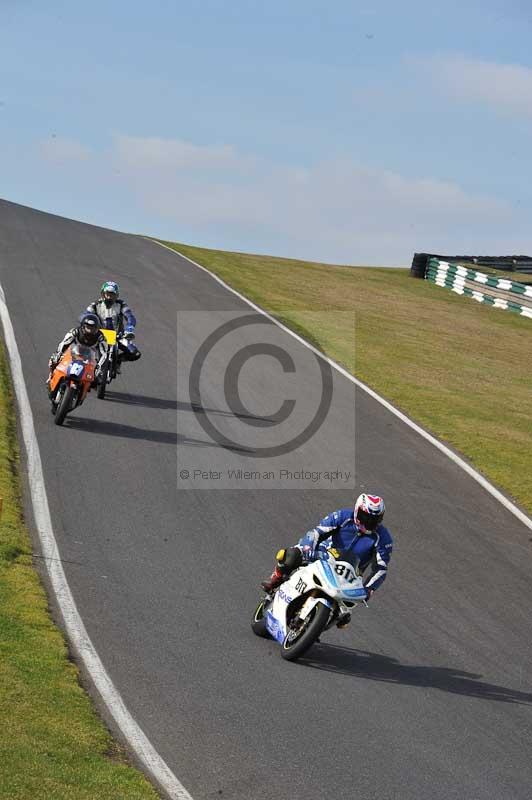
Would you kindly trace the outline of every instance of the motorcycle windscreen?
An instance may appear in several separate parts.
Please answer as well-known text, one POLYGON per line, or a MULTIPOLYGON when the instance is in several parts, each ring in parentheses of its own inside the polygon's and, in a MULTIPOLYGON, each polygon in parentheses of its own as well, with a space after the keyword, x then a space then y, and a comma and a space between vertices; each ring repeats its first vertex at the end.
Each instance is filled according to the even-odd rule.
POLYGON ((360 558, 350 549, 345 550, 336 548, 331 546, 326 549, 326 553, 336 560, 349 563, 353 568, 358 577, 360 574, 360 558))
POLYGON ((94 362, 96 360, 95 355, 93 348, 84 345, 78 344, 73 344, 71 348, 71 355, 74 360, 80 360, 86 363, 94 362))

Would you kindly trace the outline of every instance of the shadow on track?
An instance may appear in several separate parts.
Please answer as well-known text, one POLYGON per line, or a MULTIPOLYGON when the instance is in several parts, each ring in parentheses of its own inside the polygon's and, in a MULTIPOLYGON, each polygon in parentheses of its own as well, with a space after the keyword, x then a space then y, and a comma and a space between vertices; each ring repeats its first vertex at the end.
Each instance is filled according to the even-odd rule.
POLYGON ((487 700, 526 705, 532 705, 532 693, 517 690, 480 681, 481 675, 451 668, 409 665, 403 664, 391 657, 360 650, 356 650, 334 645, 318 644, 313 648, 310 655, 300 659, 300 664, 313 668, 348 675, 362 679, 378 681, 406 686, 411 686, 438 690, 455 694, 487 700))
POLYGON ((129 405, 140 406, 149 408, 160 409, 178 410, 180 404, 176 400, 172 399, 161 398, 143 395, 139 395, 116 391, 107 390, 105 397, 107 402, 111 402, 124 403, 129 405))
POLYGON ((106 391, 106 401, 158 409, 166 409, 178 411, 193 412, 197 414, 211 414, 228 417, 235 417, 239 419, 248 419, 260 423, 265 426, 277 424, 277 420, 270 417, 262 417, 249 414, 241 413, 210 408, 194 403, 180 401, 173 399, 160 398, 149 396, 132 394, 114 391, 106 391))
MULTIPOLYGON (((64 426, 65 430, 72 429, 90 433, 132 439, 139 439, 164 444, 179 445, 199 447, 221 447, 218 443, 190 438, 180 435, 175 432, 146 429, 123 424, 100 420, 72 416, 67 418, 67 422, 64 426)), ((241 453, 254 454, 254 450, 242 447, 227 446, 226 449, 241 453)))

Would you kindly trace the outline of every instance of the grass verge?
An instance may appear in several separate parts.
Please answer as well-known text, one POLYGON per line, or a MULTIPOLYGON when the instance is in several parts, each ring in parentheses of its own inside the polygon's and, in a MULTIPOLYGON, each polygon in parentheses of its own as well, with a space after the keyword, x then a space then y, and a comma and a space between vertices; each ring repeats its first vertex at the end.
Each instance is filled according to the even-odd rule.
POLYGON ((129 766, 125 752, 112 738, 93 710, 90 700, 80 685, 77 668, 70 662, 63 637, 50 618, 44 589, 32 564, 30 540, 23 521, 18 471, 19 461, 13 397, 5 350, 0 341, 0 497, 4 498, 0 526, 0 798, 8 800, 156 800, 159 796, 141 773, 129 766))
POLYGON ((348 267, 205 249, 169 242, 163 242, 206 267, 244 295, 296 330, 309 327, 307 311, 320 311, 318 321, 308 331, 309 337, 325 352, 392 403, 461 453, 482 473, 532 513, 532 410, 531 371, 532 319, 478 304, 426 281, 412 279, 405 269, 348 267), (343 316, 333 312, 355 311, 356 347, 353 353, 351 330, 346 336, 343 316))

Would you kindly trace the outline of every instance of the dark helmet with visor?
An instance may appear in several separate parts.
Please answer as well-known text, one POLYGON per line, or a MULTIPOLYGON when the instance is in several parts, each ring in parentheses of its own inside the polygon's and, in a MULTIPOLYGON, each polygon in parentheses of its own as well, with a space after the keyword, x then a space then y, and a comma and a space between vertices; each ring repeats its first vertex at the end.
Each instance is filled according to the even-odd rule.
POLYGON ((91 346, 95 345, 100 335, 100 321, 97 315, 92 313, 85 313, 80 317, 78 331, 78 337, 81 344, 91 346))

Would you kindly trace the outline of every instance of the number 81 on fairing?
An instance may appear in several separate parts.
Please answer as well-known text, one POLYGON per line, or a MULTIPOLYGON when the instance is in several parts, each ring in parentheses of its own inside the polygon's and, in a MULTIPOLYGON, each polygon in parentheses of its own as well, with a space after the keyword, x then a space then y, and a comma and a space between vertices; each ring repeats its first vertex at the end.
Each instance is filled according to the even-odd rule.
POLYGON ((348 583, 353 583, 355 579, 356 575, 354 571, 347 565, 342 563, 337 563, 334 567, 334 571, 340 576, 348 583))

